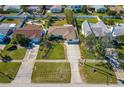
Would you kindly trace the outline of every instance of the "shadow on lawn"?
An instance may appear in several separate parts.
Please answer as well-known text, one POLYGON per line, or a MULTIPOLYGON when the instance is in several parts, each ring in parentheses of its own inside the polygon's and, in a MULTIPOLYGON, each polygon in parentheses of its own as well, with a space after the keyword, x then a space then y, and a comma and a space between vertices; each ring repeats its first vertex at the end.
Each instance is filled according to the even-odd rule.
MULTIPOLYGON (((117 79, 113 76, 116 76, 114 75, 113 74, 106 71, 98 68, 94 66, 89 65, 85 63, 84 65, 89 66, 87 67, 95 68, 97 72, 103 74, 107 76, 107 75, 112 76, 110 77, 117 79)), ((95 72, 94 71, 94 73, 95 73, 95 72)))
POLYGON ((9 75, 6 74, 2 72, 0 72, 0 74, 8 78, 10 79, 8 80, 14 80, 14 78, 9 76, 9 75))

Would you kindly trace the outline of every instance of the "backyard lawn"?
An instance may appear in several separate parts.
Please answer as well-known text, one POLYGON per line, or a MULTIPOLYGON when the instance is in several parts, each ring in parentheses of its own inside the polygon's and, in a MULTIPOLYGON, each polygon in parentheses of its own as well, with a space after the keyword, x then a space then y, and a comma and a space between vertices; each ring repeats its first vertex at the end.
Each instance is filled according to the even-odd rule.
POLYGON ((110 67, 112 66, 108 66, 107 63, 99 62, 101 63, 92 63, 89 62, 85 63, 83 66, 83 64, 79 66, 80 70, 80 73, 83 80, 84 77, 87 83, 96 84, 111 84, 109 83, 113 84, 111 83, 117 83, 117 80, 114 72, 112 68, 110 67))
POLYGON ((16 74, 18 71, 21 64, 22 63, 15 63, 17 62, 11 63, 6 63, 0 62, 0 83, 9 83, 15 78, 16 74))
POLYGON ((5 21, 4 19, 2 23, 15 23, 17 26, 19 23, 19 19, 5 19, 5 21))
MULTIPOLYGON (((39 49, 37 57, 37 59, 65 59, 64 46, 63 44, 59 43, 55 43, 53 44, 51 49, 46 48, 46 47, 41 50, 39 49)), ((42 47, 42 46, 41 45, 41 47, 42 47)))
POLYGON ((51 25, 56 26, 63 26, 64 24, 68 24, 67 23, 65 19, 63 20, 61 19, 56 21, 51 25))
POLYGON ((56 62, 52 63, 54 62, 50 63, 46 62, 48 63, 43 62, 45 63, 37 62, 36 62, 33 70, 32 77, 32 82, 35 83, 70 83, 71 77, 70 64, 68 63, 61 63, 63 62, 59 63, 54 63, 56 62))

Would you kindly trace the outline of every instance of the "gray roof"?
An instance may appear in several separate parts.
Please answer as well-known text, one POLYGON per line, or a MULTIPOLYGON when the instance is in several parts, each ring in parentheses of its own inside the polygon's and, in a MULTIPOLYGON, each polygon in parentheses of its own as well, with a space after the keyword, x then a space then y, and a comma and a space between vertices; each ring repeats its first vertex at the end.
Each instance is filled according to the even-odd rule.
POLYGON ((115 36, 119 36, 124 35, 124 25, 117 25, 119 26, 115 26, 113 27, 113 31, 112 35, 115 36))
POLYGON ((0 34, 2 34, 6 35, 10 28, 10 24, 0 24, 0 34))
POLYGON ((100 37, 104 36, 108 33, 110 33, 110 32, 106 25, 101 21, 99 21, 99 22, 95 24, 96 23, 89 23, 86 21, 84 21, 82 25, 84 31, 86 35, 88 35, 92 33, 92 31, 93 31, 96 37, 100 37), (90 27, 91 25, 91 29, 90 27))

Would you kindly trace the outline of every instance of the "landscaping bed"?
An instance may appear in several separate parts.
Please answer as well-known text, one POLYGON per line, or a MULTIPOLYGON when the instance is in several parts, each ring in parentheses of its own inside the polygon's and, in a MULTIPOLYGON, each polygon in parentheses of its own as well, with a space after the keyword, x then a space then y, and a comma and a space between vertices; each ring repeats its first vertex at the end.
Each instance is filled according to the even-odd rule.
POLYGON ((71 73, 70 64, 68 63, 61 63, 63 62, 59 63, 54 63, 56 62, 52 63, 48 63, 47 61, 47 63, 43 62, 45 63, 37 62, 36 62, 33 70, 32 77, 32 82, 35 83, 70 83, 71 77, 71 73))
POLYGON ((20 21, 18 20, 20 19, 5 19, 5 21, 4 19, 2 23, 16 23, 14 24, 18 25, 20 21))
POLYGON ((18 71, 21 64, 22 63, 15 63, 17 62, 11 63, 6 63, 0 62, 0 83, 9 83, 13 80, 14 80, 15 77, 18 71))
POLYGON ((40 46, 42 49, 39 49, 37 57, 37 59, 65 59, 64 46, 63 44, 59 43, 54 43, 51 47, 51 48, 46 47, 45 45, 44 49, 43 46, 40 46))
POLYGON ((97 63, 98 62, 94 63, 96 62, 92 63, 94 62, 86 62, 85 64, 79 65, 80 71, 80 73, 83 80, 85 77, 85 81, 88 83, 93 84, 108 84, 117 83, 117 79, 113 70, 110 64, 109 65, 106 63, 101 62, 97 63))

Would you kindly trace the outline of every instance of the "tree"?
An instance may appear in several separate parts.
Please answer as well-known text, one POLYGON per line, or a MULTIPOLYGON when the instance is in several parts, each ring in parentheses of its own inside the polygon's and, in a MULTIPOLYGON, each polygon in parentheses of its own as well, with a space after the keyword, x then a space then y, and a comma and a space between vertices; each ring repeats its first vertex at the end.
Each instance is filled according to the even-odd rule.
POLYGON ((123 43, 124 41, 124 35, 120 35, 122 36, 118 36, 117 39, 118 41, 123 43))
POLYGON ((69 9, 65 9, 64 11, 66 18, 67 23, 70 24, 74 25, 75 27, 75 16, 73 11, 69 9))
POLYGON ((19 45, 20 43, 21 46, 28 47, 29 43, 30 43, 30 39, 29 39, 23 35, 21 34, 17 34, 16 37, 15 37, 19 45))
POLYGON ((88 10, 86 5, 84 5, 82 9, 82 12, 85 14, 89 14, 88 10))
POLYGON ((110 16, 113 15, 111 16, 116 16, 117 12, 118 11, 109 10, 107 14, 110 16))

